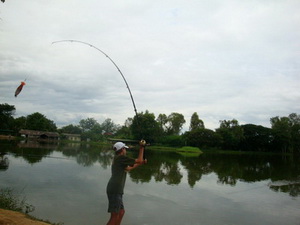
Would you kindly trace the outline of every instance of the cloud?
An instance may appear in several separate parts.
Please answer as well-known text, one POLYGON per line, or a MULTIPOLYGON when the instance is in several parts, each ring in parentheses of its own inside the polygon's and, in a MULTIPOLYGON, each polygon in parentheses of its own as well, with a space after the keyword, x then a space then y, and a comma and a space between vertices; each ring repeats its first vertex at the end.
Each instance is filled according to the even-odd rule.
POLYGON ((72 43, 63 43, 51 44, 55 40, 76 39, 93 44, 111 57, 122 71, 131 89, 138 111, 148 110, 156 114, 178 112, 183 114, 187 122, 184 129, 188 129, 190 116, 196 111, 207 127, 213 130, 219 126, 219 120, 236 118, 241 124, 248 123, 270 126, 269 119, 274 116, 286 116, 293 112, 299 113, 299 34, 300 17, 298 11, 300 3, 296 1, 251 1, 243 2, 234 0, 228 1, 134 1, 118 2, 96 1, 83 2, 78 0, 66 1, 40 1, 30 0, 25 2, 19 1, 8 1, 0 5, 0 47, 0 95, 1 102, 11 104, 16 106, 18 116, 30 114, 37 111, 45 115, 59 126, 78 123, 81 118, 93 117, 99 120, 110 118, 116 123, 123 124, 126 118, 135 116, 127 88, 117 69, 103 54, 88 46, 72 43), (23 79, 27 79, 27 84, 17 99, 13 97, 14 90, 23 79))

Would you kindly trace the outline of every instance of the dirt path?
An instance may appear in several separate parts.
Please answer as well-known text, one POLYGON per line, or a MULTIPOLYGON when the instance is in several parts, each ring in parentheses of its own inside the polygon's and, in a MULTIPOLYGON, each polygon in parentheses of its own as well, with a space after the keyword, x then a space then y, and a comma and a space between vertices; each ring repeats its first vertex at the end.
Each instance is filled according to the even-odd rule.
POLYGON ((49 225, 48 223, 37 221, 29 218, 24 214, 18 212, 1 209, 0 210, 0 225, 49 225))

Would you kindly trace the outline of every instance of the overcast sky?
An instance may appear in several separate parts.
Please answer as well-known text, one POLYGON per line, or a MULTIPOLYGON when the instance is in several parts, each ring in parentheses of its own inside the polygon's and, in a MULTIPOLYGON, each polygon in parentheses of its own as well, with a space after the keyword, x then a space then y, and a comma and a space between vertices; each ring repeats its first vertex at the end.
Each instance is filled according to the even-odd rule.
POLYGON ((78 124, 81 119, 94 118, 100 123, 107 118, 111 118, 115 123, 123 125, 126 119, 134 116, 133 106, 126 86, 119 72, 109 59, 95 49, 83 44, 67 42, 52 44, 53 41, 73 39, 90 43, 103 51, 111 57, 122 71, 130 87, 138 112, 148 110, 157 116, 161 113, 168 115, 174 112, 183 114, 186 120, 184 130, 188 129, 191 116, 195 111, 204 122, 206 128, 213 129, 218 128, 220 120, 237 119, 241 125, 250 123, 270 127, 269 118, 276 116, 287 116, 291 113, 300 113, 300 73, 300 0, 125 0, 104 1, 100 0, 8 0, 0 5, 0 104, 7 103, 16 107, 15 117, 24 116, 39 112, 55 122, 58 127, 70 124, 78 124), (26 85, 18 97, 14 98, 14 90, 26 78, 26 85))

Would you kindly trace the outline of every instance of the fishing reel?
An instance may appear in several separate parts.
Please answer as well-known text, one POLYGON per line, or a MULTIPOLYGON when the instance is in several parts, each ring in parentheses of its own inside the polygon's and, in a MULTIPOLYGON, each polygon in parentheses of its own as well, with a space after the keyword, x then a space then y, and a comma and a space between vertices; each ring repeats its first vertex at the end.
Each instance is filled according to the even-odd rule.
POLYGON ((146 141, 142 139, 139 143, 141 147, 142 146, 146 146, 146 141))

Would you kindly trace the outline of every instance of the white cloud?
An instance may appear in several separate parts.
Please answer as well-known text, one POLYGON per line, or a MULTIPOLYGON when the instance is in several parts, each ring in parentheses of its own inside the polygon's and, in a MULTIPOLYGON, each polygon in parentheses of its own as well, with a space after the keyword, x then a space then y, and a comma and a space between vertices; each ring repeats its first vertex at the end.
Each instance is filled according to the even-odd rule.
POLYGON ((295 0, 283 1, 181 1, 128 1, 124 2, 90 1, 86 2, 77 0, 54 1, 36 0, 20 1, 14 0, 0 4, 0 94, 1 102, 16 105, 17 115, 26 115, 38 111, 56 122, 58 126, 78 123, 81 118, 93 117, 100 120, 110 117, 116 123, 123 124, 126 118, 134 116, 133 107, 125 84, 116 68, 104 55, 90 47, 74 43, 51 43, 58 40, 73 39, 89 42, 107 53, 118 65, 129 83, 138 111, 148 110, 156 114, 178 112, 184 114, 187 123, 185 129, 189 126, 189 120, 193 112, 197 112, 208 128, 213 129, 219 127, 219 120, 236 118, 241 124, 250 123, 269 126, 269 119, 274 116, 285 116, 293 112, 299 113, 299 34, 300 17, 298 11, 300 2, 295 0), (27 84, 18 98, 14 98, 13 93, 19 82, 27 78, 27 84))

